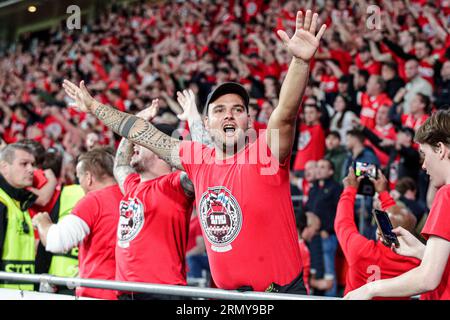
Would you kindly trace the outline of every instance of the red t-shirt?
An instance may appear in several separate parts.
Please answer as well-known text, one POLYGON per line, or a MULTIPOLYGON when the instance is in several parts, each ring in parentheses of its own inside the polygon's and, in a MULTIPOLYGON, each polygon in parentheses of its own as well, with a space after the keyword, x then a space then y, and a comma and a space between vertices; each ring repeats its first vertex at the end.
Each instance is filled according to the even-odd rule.
MULTIPOLYGON (((335 221, 335 229, 338 240, 348 264, 348 269, 346 283, 345 294, 358 288, 369 282, 384 279, 392 278, 400 275, 418 266, 421 262, 417 259, 398 255, 379 241, 369 240, 360 234, 354 220, 354 207, 357 189, 353 187, 346 187, 342 194, 337 209, 335 221)), ((384 192, 379 195, 383 210, 395 204, 395 202, 390 196, 388 192, 384 192)), ((403 299, 409 299, 408 296, 403 299)))
POLYGON ((371 75, 379 75, 381 72, 381 63, 373 60, 372 59, 367 62, 364 64, 361 59, 360 56, 359 52, 356 56, 355 61, 356 66, 361 70, 365 70, 371 75))
POLYGON ((323 158, 325 154, 325 134, 323 129, 320 124, 309 126, 303 123, 300 126, 300 134, 298 142, 298 149, 295 160, 293 170, 304 170, 305 165, 308 161, 313 160, 317 161, 323 158))
MULTIPOLYGON (((431 236, 435 236, 450 241, 450 185, 445 185, 438 190, 434 200, 428 217, 424 227, 421 233, 427 239, 431 236)), ((421 295, 421 300, 450 300, 450 258, 447 262, 446 267, 439 286, 434 290, 421 295)))
MULTIPOLYGON (((90 233, 81 243, 79 249, 79 276, 82 278, 111 280, 115 280, 115 254, 116 232, 119 219, 119 207, 122 194, 118 185, 113 185, 102 189, 90 192, 83 198, 79 201, 72 211, 72 213, 82 219, 90 227, 90 233)), ((117 299, 116 292, 112 290, 89 288, 80 287, 76 289, 77 296, 80 296, 114 300, 117 299)))
POLYGON ((365 126, 370 129, 375 129, 375 120, 376 114, 378 110, 381 106, 392 106, 392 102, 388 96, 384 92, 376 96, 370 96, 366 93, 361 94, 361 105, 362 109, 361 110, 360 119, 361 125, 365 126))
POLYGON ((265 132, 261 132, 259 138, 228 160, 220 160, 216 158, 216 150, 197 142, 183 141, 180 148, 181 161, 195 188, 197 210, 202 228, 213 280, 219 289, 236 289, 243 286, 250 286, 256 291, 264 291, 273 282, 283 286, 291 282, 302 272, 302 264, 290 191, 289 172, 289 158, 280 164, 271 153, 267 145, 265 132))
POLYGON ((336 76, 332 75, 327 75, 325 74, 320 77, 321 89, 326 93, 338 92, 338 79, 336 76))
POLYGON ((180 181, 180 170, 142 183, 139 174, 129 174, 124 183, 125 194, 120 205, 120 219, 118 223, 116 251, 116 281, 126 281, 181 285, 186 285, 185 257, 189 226, 193 200, 186 196, 180 181))

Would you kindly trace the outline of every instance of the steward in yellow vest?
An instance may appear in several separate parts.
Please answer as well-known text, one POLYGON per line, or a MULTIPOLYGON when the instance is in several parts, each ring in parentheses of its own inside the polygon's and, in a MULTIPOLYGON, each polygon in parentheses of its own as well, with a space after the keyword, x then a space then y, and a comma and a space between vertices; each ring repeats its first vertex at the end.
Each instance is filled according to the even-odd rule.
MULTIPOLYGON (((33 229, 28 209, 33 204, 37 196, 24 189, 32 185, 34 168, 34 156, 26 146, 22 144, 17 143, 6 146, 0 153, 0 271, 34 274, 35 268, 35 241, 33 229)), ((0 280, 0 288, 4 288, 26 290, 33 290, 33 284, 22 283, 0 280)))

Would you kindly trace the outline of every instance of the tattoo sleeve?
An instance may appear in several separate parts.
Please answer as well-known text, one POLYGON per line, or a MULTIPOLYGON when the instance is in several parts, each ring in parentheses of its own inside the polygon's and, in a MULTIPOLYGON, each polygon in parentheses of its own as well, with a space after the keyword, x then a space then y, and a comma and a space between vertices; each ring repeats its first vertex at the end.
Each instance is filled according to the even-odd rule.
POLYGON ((98 119, 102 121, 106 126, 118 134, 134 143, 145 147, 151 150, 163 160, 177 169, 184 170, 181 164, 179 153, 180 141, 166 135, 158 130, 149 122, 138 117, 120 111, 110 106, 100 104, 94 109, 94 113, 98 119))
POLYGON ((199 120, 189 121, 189 125, 192 142, 193 141, 199 142, 206 145, 210 147, 214 145, 211 138, 209 134, 202 124, 202 119, 197 119, 199 120))
POLYGON ((125 193, 124 187, 124 183, 128 175, 135 172, 133 168, 129 165, 132 157, 133 151, 133 145, 128 139, 122 138, 115 156, 114 167, 114 175, 118 183, 122 193, 125 193))
POLYGON ((189 178, 187 174, 184 172, 182 172, 180 176, 180 181, 186 195, 186 196, 190 197, 194 197, 195 195, 195 191, 194 186, 192 182, 189 178))

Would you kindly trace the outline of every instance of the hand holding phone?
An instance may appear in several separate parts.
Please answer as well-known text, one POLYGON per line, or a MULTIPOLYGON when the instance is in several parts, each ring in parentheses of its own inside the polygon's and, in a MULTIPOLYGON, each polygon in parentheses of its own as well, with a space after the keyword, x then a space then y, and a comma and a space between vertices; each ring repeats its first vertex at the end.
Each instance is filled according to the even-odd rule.
POLYGON ((359 187, 357 193, 367 196, 374 196, 376 191, 374 184, 370 179, 378 179, 378 169, 376 165, 362 162, 354 162, 354 168, 356 177, 363 177, 360 182, 359 187))
POLYGON ((394 243, 395 247, 399 247, 401 245, 400 244, 396 235, 392 230, 393 230, 392 224, 387 213, 384 211, 374 209, 373 212, 374 217, 379 229, 381 232, 382 240, 383 244, 391 248, 394 243))

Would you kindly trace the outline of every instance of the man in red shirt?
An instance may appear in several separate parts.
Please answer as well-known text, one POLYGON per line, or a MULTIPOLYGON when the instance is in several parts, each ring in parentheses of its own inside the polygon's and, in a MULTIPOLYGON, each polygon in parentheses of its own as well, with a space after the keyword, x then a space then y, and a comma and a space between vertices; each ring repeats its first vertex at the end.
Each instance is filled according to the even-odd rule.
MULTIPOLYGON (((385 106, 381 106, 378 110, 376 114, 376 124, 374 129, 372 130, 374 134, 378 136, 379 139, 386 140, 395 141, 397 136, 394 125, 389 121, 389 107, 385 106)), ((376 155, 380 161, 381 167, 384 168, 388 164, 389 160, 389 155, 385 153, 372 144, 369 140, 366 140, 365 144, 373 148, 376 155)))
POLYGON ((401 117, 401 122, 403 126, 408 127, 416 131, 428 118, 431 110, 431 102, 429 96, 421 93, 417 93, 411 102, 410 106, 410 110, 409 114, 403 114, 401 117))
MULTIPOLYGON (((354 219, 354 208, 359 181, 355 175, 353 169, 350 169, 348 176, 343 180, 345 188, 341 196, 338 206, 334 225, 336 234, 340 245, 345 256, 348 266, 346 281, 345 294, 362 286, 369 281, 391 278, 397 276, 414 268, 421 262, 417 259, 402 256, 394 252, 380 241, 369 240, 359 233, 357 226, 354 219)), ((390 218, 394 226, 402 226, 412 231, 416 221, 409 212, 401 211, 389 194, 387 190, 387 180, 381 173, 379 179, 374 182, 381 205, 381 209, 389 212, 390 218)))
POLYGON ((427 245, 423 244, 409 232, 402 228, 393 229, 400 241, 400 247, 395 249, 398 253, 407 256, 418 258, 422 261, 419 266, 395 278, 371 282, 350 293, 345 297, 349 299, 370 299, 374 297, 401 297, 422 294, 420 299, 431 299, 450 300, 450 263, 449 259, 450 251, 450 160, 450 110, 435 113, 420 127, 416 134, 415 139, 420 146, 420 150, 424 156, 424 161, 422 166, 430 176, 432 187, 438 189, 426 223, 421 233, 427 240, 427 245))
MULTIPOLYGON (((186 268, 185 259, 190 217, 192 212, 192 205, 194 197, 193 186, 187 177, 186 173, 178 171, 172 172, 170 165, 160 159, 150 150, 134 144, 123 138, 116 153, 114 173, 119 185, 123 191, 124 196, 120 204, 120 218, 117 231, 116 258, 116 281, 143 282, 161 284, 186 285, 186 268)), ((141 293, 119 292, 119 300, 175 299, 175 296, 141 293)), ((150 107, 137 115, 148 121, 155 116, 156 112, 152 115, 152 108, 156 102, 150 107)), ((171 127, 166 125, 155 125, 159 130, 171 136, 171 127)))
POLYGON ((361 105, 361 110, 360 119, 362 125, 371 129, 375 129, 375 120, 378 109, 382 106, 386 106, 390 107, 392 104, 392 102, 385 92, 384 94, 385 85, 384 81, 381 76, 377 75, 372 75, 369 79, 367 86, 367 91, 361 94, 358 98, 358 104, 361 105))
POLYGON ((304 121, 300 125, 300 135, 298 141, 298 148, 293 168, 294 171, 303 171, 307 162, 312 160, 317 161, 323 158, 325 154, 325 133, 320 122, 320 109, 317 105, 315 99, 308 98, 305 102, 303 109, 304 115, 304 121))
MULTIPOLYGON (((115 280, 115 256, 114 252, 117 226, 119 221, 118 209, 122 198, 122 193, 113 176, 114 157, 104 149, 95 149, 80 156, 76 170, 80 184, 86 194, 76 205, 70 214, 56 224, 52 223, 48 213, 38 213, 33 219, 33 225, 38 229, 41 240, 47 251, 55 253, 63 253, 68 251, 79 244, 79 278, 111 280, 115 280)), ((76 295, 79 296, 113 300, 117 299, 115 291, 81 287, 76 289, 76 295)))
POLYGON ((323 24, 316 36, 318 15, 308 10, 304 18, 302 11, 297 13, 296 30, 292 38, 280 30, 278 34, 293 58, 281 89, 279 104, 270 117, 267 130, 260 134, 259 138, 250 144, 245 143, 250 125, 248 111, 249 96, 244 87, 235 83, 225 83, 217 87, 209 96, 206 106, 205 126, 214 141, 214 149, 198 143, 170 138, 157 130, 151 123, 101 104, 92 98, 81 81, 80 88, 66 80, 63 84, 67 94, 76 100, 81 109, 92 113, 116 132, 134 142, 150 149, 174 167, 185 170, 195 187, 196 200, 205 240, 212 274, 215 284, 221 289, 239 289, 305 294, 306 292, 302 277, 302 263, 297 241, 297 235, 289 186, 289 160, 294 138, 296 120, 302 96, 308 80, 310 60, 316 51, 327 26, 323 24), (277 201, 267 202, 260 200, 269 198, 275 194, 279 195, 277 201))

